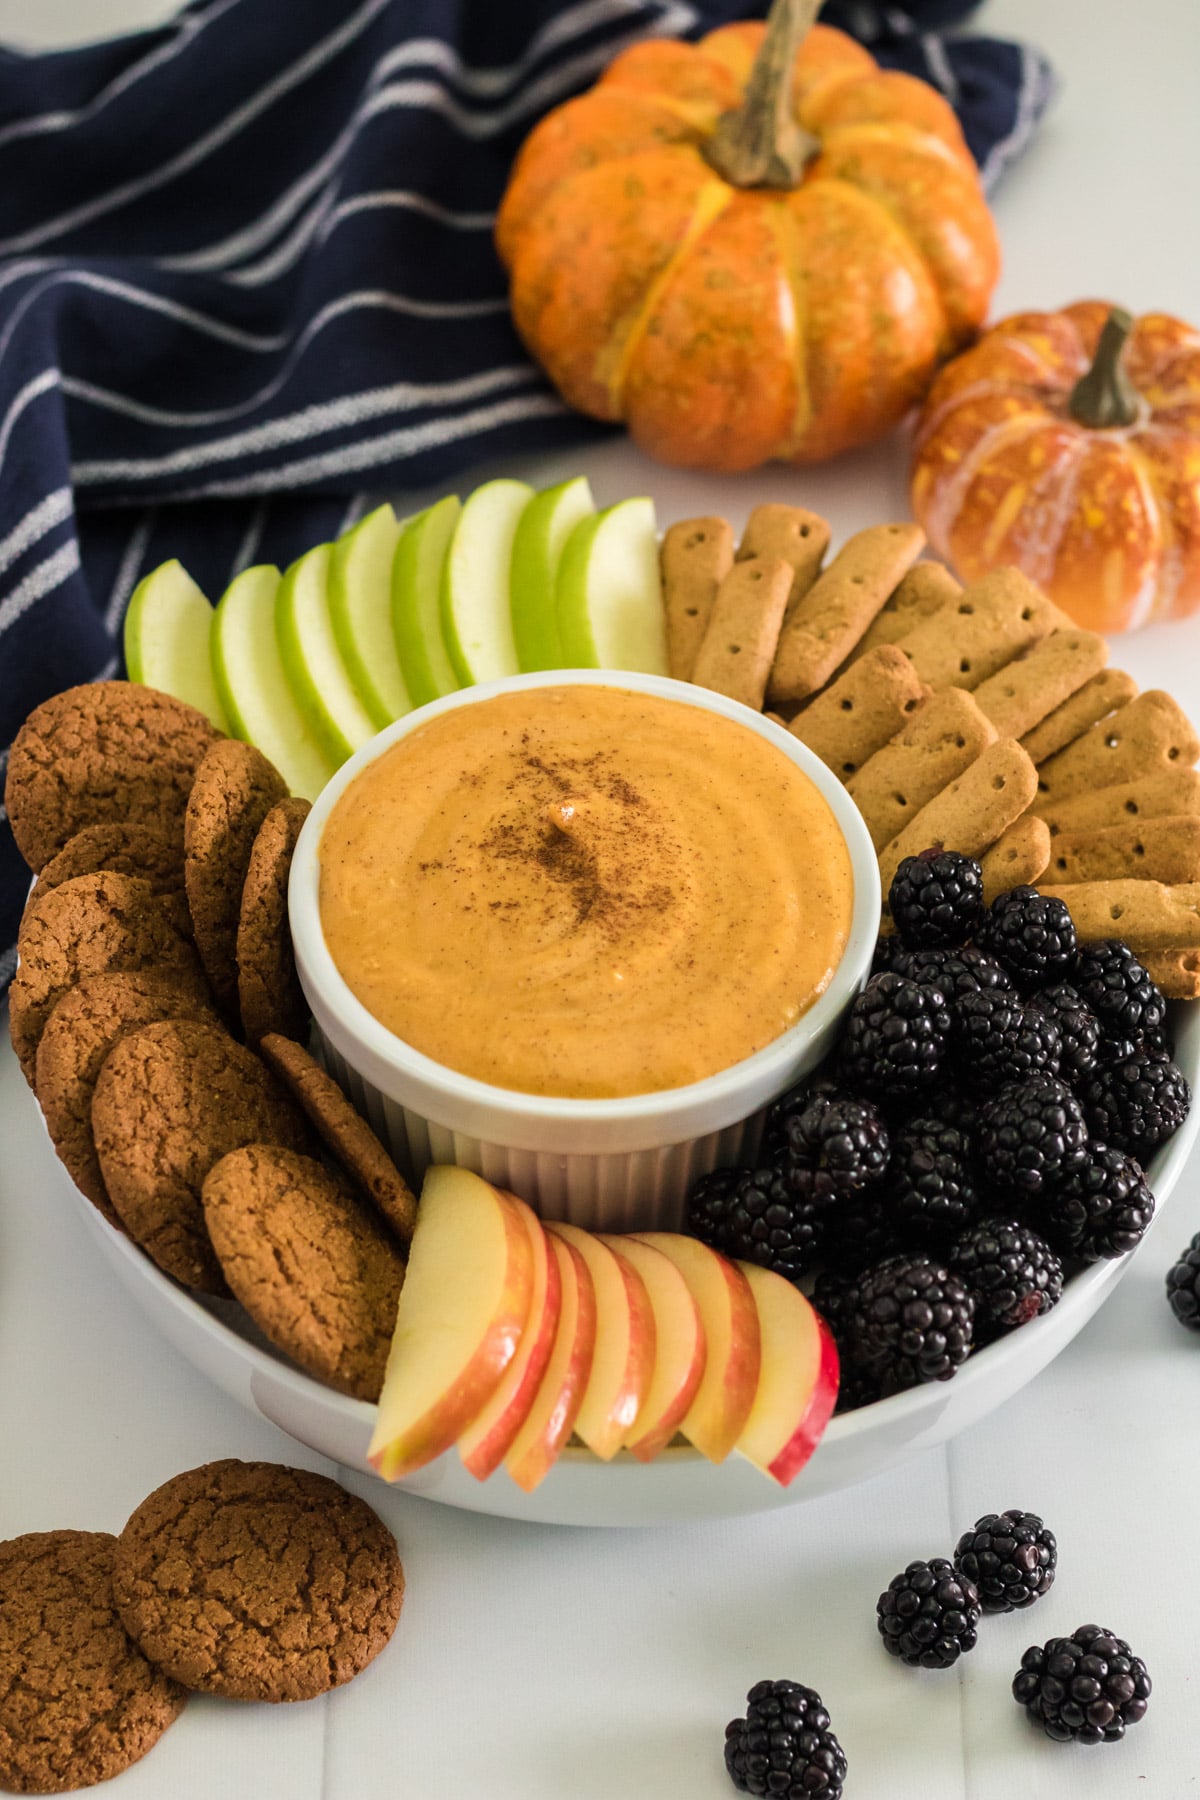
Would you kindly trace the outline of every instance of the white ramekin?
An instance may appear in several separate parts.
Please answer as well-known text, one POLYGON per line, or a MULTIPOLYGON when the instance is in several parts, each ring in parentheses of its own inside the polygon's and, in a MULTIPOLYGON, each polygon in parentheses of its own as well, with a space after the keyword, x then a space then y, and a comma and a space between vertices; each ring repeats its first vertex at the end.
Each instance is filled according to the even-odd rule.
POLYGON ((836 777, 794 736, 739 703, 689 683, 620 671, 574 670, 529 674, 462 690, 412 713, 388 727, 345 764, 319 796, 299 836, 290 876, 289 913, 298 969, 327 1065, 415 1182, 431 1163, 457 1163, 523 1195, 546 1216, 613 1231, 679 1227, 689 1185, 709 1170, 754 1159, 766 1106, 827 1054, 844 1008, 866 978, 878 929, 881 892, 875 853, 861 816, 836 777), (319 912, 319 847, 327 819, 341 795, 367 765, 415 728, 454 708, 478 704, 500 694, 547 687, 612 686, 715 712, 766 738, 810 778, 828 802, 849 847, 854 884, 851 927, 845 953, 826 991, 795 1025, 757 1053, 718 1073, 689 1085, 628 1098, 593 1100, 536 1096, 502 1088, 459 1073, 414 1050, 373 1017, 346 985, 325 943, 319 912))

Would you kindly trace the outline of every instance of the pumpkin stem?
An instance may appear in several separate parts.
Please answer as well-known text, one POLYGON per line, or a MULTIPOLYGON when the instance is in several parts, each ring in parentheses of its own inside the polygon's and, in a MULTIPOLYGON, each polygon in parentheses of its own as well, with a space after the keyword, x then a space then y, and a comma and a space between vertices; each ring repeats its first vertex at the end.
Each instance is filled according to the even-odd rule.
POLYGON ((1092 364, 1072 390, 1069 402, 1070 416, 1084 426, 1103 429, 1130 425, 1137 419, 1139 412, 1138 395, 1121 363, 1122 350, 1135 322, 1129 312, 1114 306, 1103 327, 1092 364))
POLYGON ((792 114, 792 81, 795 58, 801 42, 815 19, 822 0, 773 0, 765 34, 750 74, 741 106, 723 115, 703 152, 708 163, 730 184, 741 188, 762 187, 789 189, 798 186, 805 167, 819 149, 819 139, 796 122, 792 114))

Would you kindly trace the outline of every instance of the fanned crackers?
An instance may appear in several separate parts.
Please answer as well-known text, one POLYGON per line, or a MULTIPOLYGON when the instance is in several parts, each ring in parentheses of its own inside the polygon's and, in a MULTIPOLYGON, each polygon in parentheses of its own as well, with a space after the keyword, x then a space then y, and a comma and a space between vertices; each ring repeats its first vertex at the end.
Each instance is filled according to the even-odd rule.
POLYGON ((851 652, 924 545, 924 535, 918 526, 889 524, 859 532, 846 543, 791 612, 782 631, 767 690, 772 703, 800 702, 819 691, 851 652))
POLYGON ((734 553, 734 533, 728 521, 717 516, 686 520, 671 526, 664 536, 660 557, 667 631, 669 673, 677 680, 691 680, 695 659, 708 624, 719 585, 732 566, 734 553))
POLYGON ((893 646, 881 645, 856 661, 791 721, 791 732, 807 745, 844 782, 895 736, 929 693, 906 656, 893 646))
POLYGON ((847 788, 863 816, 877 851, 890 842, 925 806, 968 768, 996 738, 995 729, 979 710, 971 695, 953 687, 921 704, 902 730, 847 780, 847 788))
POLYGON ((975 857, 1002 834, 1027 809, 1037 789, 1037 772, 1027 755, 1014 739, 1000 739, 988 747, 969 768, 931 801, 887 847, 880 856, 881 879, 885 893, 902 859, 935 844, 975 857))
POLYGON ((692 673, 693 683, 741 701, 755 710, 761 710, 792 578, 792 568, 780 558, 755 558, 735 563, 720 584, 692 673))

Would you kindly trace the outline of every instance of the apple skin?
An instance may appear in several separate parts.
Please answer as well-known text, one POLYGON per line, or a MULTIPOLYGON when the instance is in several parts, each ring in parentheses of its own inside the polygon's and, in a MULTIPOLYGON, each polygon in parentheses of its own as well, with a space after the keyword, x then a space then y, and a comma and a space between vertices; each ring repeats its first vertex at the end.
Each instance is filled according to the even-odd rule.
POLYGON ((520 516, 513 542, 510 578, 510 599, 514 642, 519 670, 523 672, 560 669, 565 666, 556 613, 556 581, 558 565, 568 535, 580 521, 595 512, 594 503, 586 477, 578 477, 535 494, 520 516))
POLYGON ((314 800, 333 774, 335 765, 326 755, 300 709, 284 673, 275 631, 275 609, 282 577, 271 565, 255 565, 238 575, 223 594, 214 614, 211 638, 213 674, 221 703, 236 737, 256 745, 281 772, 292 794, 314 800))
POLYGON ((655 1329, 655 1359, 648 1388, 633 1429, 627 1434, 623 1445, 638 1461, 651 1462, 672 1439, 689 1409, 703 1376, 707 1353, 706 1338, 697 1305, 678 1266, 657 1248, 638 1237, 599 1234, 602 1241, 630 1262, 641 1277, 653 1310, 655 1329))
POLYGON ((520 517, 533 496, 533 489, 523 482, 504 478, 486 482, 469 496, 456 525, 442 569, 440 607, 442 637, 457 680, 464 687, 518 673, 511 614, 510 575, 513 542, 520 517))
POLYGON ((761 1358, 761 1338, 757 1307, 748 1281, 736 1264, 694 1238, 683 1234, 648 1232, 634 1235, 666 1256, 678 1267, 695 1301, 705 1333, 708 1354, 700 1383, 679 1428, 692 1445, 714 1464, 724 1461, 736 1444, 750 1414, 758 1384, 761 1358))
POLYGON ((836 1403, 839 1371, 837 1350, 828 1327, 797 1288, 775 1273, 746 1262, 738 1262, 754 1294, 762 1336, 762 1361, 759 1382, 751 1412, 735 1449, 782 1486, 787 1486, 807 1463, 819 1441, 836 1403))
POLYGON ((407 522, 401 532, 393 560, 391 597, 393 629, 403 677, 414 708, 458 690, 459 685, 443 639, 440 617, 440 587, 446 555, 462 509, 458 496, 450 495, 407 522))
POLYGON ((574 1226, 556 1222, 546 1228, 576 1247, 588 1267, 595 1288, 597 1317, 596 1342, 591 1371, 574 1430, 601 1460, 611 1460, 633 1429, 650 1384, 655 1356, 655 1325, 652 1307, 641 1277, 627 1259, 592 1234, 574 1226))
POLYGON ((548 1245, 560 1269, 561 1297, 558 1324, 548 1365, 529 1411, 504 1459, 507 1473, 524 1492, 532 1492, 549 1473, 572 1433, 590 1374, 595 1348, 597 1319, 595 1291, 590 1272, 579 1251, 563 1238, 547 1233, 548 1245))
POLYGON ((379 730, 412 709, 401 668, 392 625, 391 584, 395 549, 401 529, 390 504, 378 507, 332 544, 329 567, 329 608, 335 640, 351 682, 374 727, 379 730))
POLYGON ((477 1480, 486 1480, 503 1461, 530 1410, 549 1361, 560 1315, 562 1286, 559 1262, 536 1215, 522 1200, 510 1195, 524 1222, 530 1238, 534 1274, 529 1314, 516 1353, 501 1377, 496 1390, 459 1439, 458 1446, 462 1463, 477 1480))
POLYGON ((123 644, 129 680, 159 689, 198 708, 222 732, 228 734, 231 727, 216 690, 211 651, 214 611, 208 599, 176 558, 153 569, 135 588, 124 619, 123 644))
POLYGON ((839 1389, 840 1365, 836 1343, 825 1321, 818 1316, 818 1324, 821 1340, 821 1361, 817 1380, 807 1409, 791 1437, 768 1468, 768 1473, 783 1486, 787 1486, 807 1462, 817 1447, 833 1414, 839 1389))
POLYGON ((556 588, 556 615, 567 667, 623 669, 665 675, 669 673, 654 507, 649 498, 630 498, 580 521, 569 535, 559 560, 556 588))
POLYGON ((329 601, 330 546, 322 543, 298 559, 285 571, 276 600, 276 633, 284 671, 299 706, 330 759, 338 767, 375 734, 376 727, 353 686, 336 641, 329 601))
POLYGON ((531 1237, 520 1209, 509 1196, 466 1169, 439 1165, 426 1171, 374 1433, 367 1452, 370 1462, 386 1480, 396 1480, 414 1472, 448 1449, 489 1399, 515 1355, 529 1314, 534 1274, 531 1237))

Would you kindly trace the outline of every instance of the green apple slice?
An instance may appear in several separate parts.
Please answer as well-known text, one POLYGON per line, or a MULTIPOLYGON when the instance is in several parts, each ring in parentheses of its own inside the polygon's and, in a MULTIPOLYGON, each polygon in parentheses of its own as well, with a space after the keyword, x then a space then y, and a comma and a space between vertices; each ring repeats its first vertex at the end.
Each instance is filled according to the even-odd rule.
POLYGON ((564 666, 556 609, 556 576, 563 548, 574 527, 596 511, 587 478, 578 477, 536 494, 522 511, 513 541, 510 576, 510 597, 513 634, 519 670, 523 672, 560 669, 564 666))
POLYGON ((513 541, 521 514, 533 496, 533 489, 521 481, 499 479, 484 484, 468 497, 454 533, 442 573, 440 605, 443 638, 460 685, 467 686, 518 673, 510 600, 510 575, 513 541))
POLYGON ((668 673, 664 608, 662 598, 654 505, 649 498, 632 498, 585 519, 570 534, 559 562, 557 588, 558 623, 567 666, 628 670, 664 675, 668 673))
POLYGON ((293 794, 314 800, 336 768, 322 748, 298 704, 285 675, 276 633, 275 612, 281 577, 277 568, 262 565, 248 568, 231 583, 215 610, 212 634, 212 665, 217 691, 234 735, 257 746, 277 768, 293 794))
POLYGON ((301 557, 284 573, 276 601, 276 629, 285 675, 317 738, 336 768, 374 735, 377 729, 352 683, 335 639, 329 601, 330 545, 321 544, 301 557))
POLYGON ((332 545, 329 572, 329 605, 335 639, 350 679, 375 727, 380 729, 412 709, 399 658, 391 615, 391 581, 394 556, 401 529, 390 504, 379 507, 332 545))
POLYGON ((177 559, 162 563, 135 587, 124 620, 124 653, 130 680, 161 690, 200 709, 221 732, 229 733, 229 723, 213 678, 210 642, 214 613, 210 602, 177 559))
POLYGON ((443 567, 462 509, 458 496, 449 495, 409 521, 401 533, 394 557, 392 576, 392 622, 404 680, 413 707, 422 705, 457 690, 461 686, 445 647, 440 618, 440 595, 443 567))

